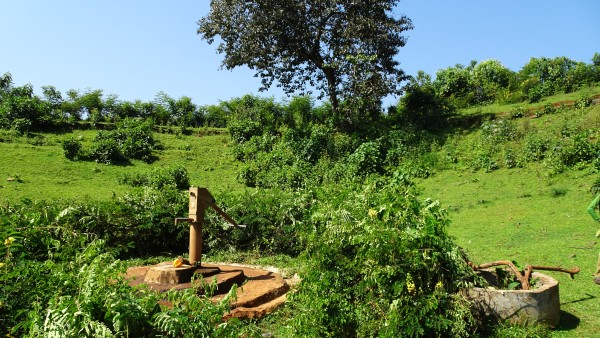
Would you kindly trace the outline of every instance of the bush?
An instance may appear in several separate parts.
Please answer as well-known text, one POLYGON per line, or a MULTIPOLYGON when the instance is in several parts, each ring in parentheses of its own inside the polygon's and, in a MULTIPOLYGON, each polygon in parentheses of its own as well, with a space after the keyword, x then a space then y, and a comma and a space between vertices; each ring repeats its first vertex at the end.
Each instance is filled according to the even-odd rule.
POLYGON ((12 121, 11 128, 13 130, 19 135, 24 135, 28 133, 30 128, 31 128, 32 124, 31 120, 30 120, 26 118, 17 118, 12 121))
POLYGON ((111 164, 121 163, 126 159, 121 152, 120 146, 110 133, 102 131, 95 138, 91 149, 89 152, 89 157, 94 160, 98 163, 111 164))
POLYGON ((569 137, 564 138, 556 142, 548 151, 544 164, 554 173, 558 173, 563 172, 566 168, 573 167, 581 163, 590 163, 597 159, 600 152, 600 144, 593 142, 589 139, 589 134, 585 132, 581 132, 569 137))
POLYGON ((291 256, 296 256, 305 249, 306 244, 302 240, 302 235, 309 223, 309 217, 315 196, 313 192, 306 191, 294 192, 273 187, 268 190, 258 188, 253 191, 240 194, 222 194, 216 197, 220 205, 227 206, 226 211, 230 216, 240 224, 248 224, 248 228, 240 229, 223 226, 223 219, 214 212, 208 212, 204 230, 204 249, 206 253, 215 250, 230 251, 257 250, 264 254, 283 254, 291 256))
POLYGON ((175 167, 158 168, 146 173, 141 173, 125 174, 119 179, 119 183, 126 184, 136 187, 149 187, 160 190, 167 188, 173 188, 179 190, 188 189, 190 185, 187 170, 181 166, 173 166, 175 167))
POLYGON ((62 144, 64 155, 67 159, 72 160, 77 160, 82 155, 81 150, 82 152, 82 146, 81 141, 70 138, 71 139, 64 140, 62 144))
POLYGON ((305 233, 307 246, 306 254, 309 264, 303 274, 303 281, 297 293, 291 296, 299 314, 291 320, 291 329, 298 336, 328 336, 343 337, 366 336, 408 337, 419 336, 468 336, 475 326, 467 301, 457 295, 457 290, 470 284, 466 281, 473 274, 460 250, 447 234, 444 212, 436 201, 417 201, 413 185, 400 174, 388 181, 374 180, 362 186, 331 186, 322 191, 322 202, 315 206, 312 218, 314 230, 305 233))
POLYGON ((261 125, 259 122, 247 120, 237 121, 228 123, 228 129, 230 133, 232 139, 234 143, 240 144, 248 141, 254 136, 261 135, 263 130, 261 125))
POLYGON ((549 146, 549 140, 538 135, 534 134, 530 134, 525 137, 524 144, 525 142, 524 151, 524 155, 526 160, 531 161, 540 161, 544 158, 549 146))
POLYGON ((138 159, 147 162, 154 161, 153 150, 158 148, 159 146, 153 136, 150 122, 145 122, 140 119, 133 119, 127 118, 118 124, 116 130, 110 131, 100 131, 96 136, 93 141, 92 147, 89 153, 90 158, 100 163, 110 164, 114 164, 126 161, 128 159, 138 159))
POLYGON ((351 173, 351 174, 359 177, 363 177, 370 174, 382 172, 383 166, 383 162, 384 160, 381 153, 381 145, 377 142, 368 141, 362 144, 348 157, 346 162, 351 173))
POLYGON ((582 93, 575 103, 575 107, 578 109, 582 109, 588 107, 592 104, 592 95, 588 94, 589 93, 584 93, 583 95, 582 93))
POLYGON ((197 290, 191 289, 185 291, 173 290, 164 295, 175 306, 162 308, 158 303, 164 296, 145 288, 132 288, 124 277, 124 264, 106 251, 103 241, 94 241, 63 262, 48 260, 43 262, 10 260, 4 264, 0 278, 1 291, 0 330, 8 336, 42 336, 75 337, 81 336, 100 337, 118 336, 147 337, 213 336, 234 337, 242 336, 255 337, 258 333, 256 327, 234 319, 223 325, 222 314, 228 311, 230 302, 235 296, 235 288, 220 301, 213 304, 209 299, 197 296, 197 290))
POLYGON ((140 119, 126 119, 118 124, 117 129, 112 134, 116 139, 119 144, 121 151, 125 157, 129 158, 142 160, 146 162, 150 162, 153 160, 152 155, 152 151, 157 147, 157 143, 154 138, 152 132, 152 126, 150 122, 146 122, 140 119))

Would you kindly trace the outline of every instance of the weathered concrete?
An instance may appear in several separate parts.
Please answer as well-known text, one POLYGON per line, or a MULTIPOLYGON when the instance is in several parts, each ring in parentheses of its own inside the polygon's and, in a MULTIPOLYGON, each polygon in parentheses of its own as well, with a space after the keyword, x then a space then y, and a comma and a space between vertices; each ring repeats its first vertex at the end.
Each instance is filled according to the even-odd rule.
MULTIPOLYGON (((532 280, 537 280, 536 288, 532 290, 505 290, 490 288, 473 288, 466 291, 467 297, 473 301, 482 321, 508 321, 514 323, 524 323, 526 324, 543 323, 553 327, 559 324, 560 316, 559 285, 558 281, 551 277, 540 273, 534 272, 532 275, 532 280)), ((489 281, 495 280, 495 272, 489 271, 481 270, 482 277, 489 281)))
MULTIPOLYGON (((183 266, 179 268, 172 267, 171 263, 163 263, 152 266, 136 267, 127 269, 127 276, 132 286, 144 284, 157 291, 180 290, 198 286, 199 294, 204 292, 198 285, 199 281, 191 282, 191 276, 187 277, 190 272, 202 275, 206 282, 211 283, 214 279, 216 283, 216 290, 211 299, 215 302, 221 300, 234 284, 238 286, 237 293, 237 299, 230 305, 231 311, 223 316, 224 320, 232 318, 258 318, 268 314, 285 303, 286 295, 290 288, 289 284, 277 273, 266 270, 243 266, 205 264, 201 267, 193 267, 183 266)), ((159 303, 164 306, 172 306, 169 302, 163 300, 159 303)))
POLYGON ((157 266, 149 269, 148 270, 144 278, 144 282, 149 283, 177 284, 181 283, 190 282, 195 269, 193 266, 187 265, 183 265, 179 267, 173 267, 172 265, 168 265, 164 264, 164 265, 157 266))

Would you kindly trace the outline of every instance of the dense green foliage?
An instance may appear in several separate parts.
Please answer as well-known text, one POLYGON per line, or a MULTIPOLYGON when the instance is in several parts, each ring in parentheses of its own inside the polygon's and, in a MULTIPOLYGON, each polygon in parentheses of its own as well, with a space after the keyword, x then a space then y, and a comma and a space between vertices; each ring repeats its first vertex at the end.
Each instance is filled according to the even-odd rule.
MULTIPOLYGON (((207 255, 217 251, 250 251, 268 255, 283 255, 302 262, 298 272, 303 279, 288 303, 295 315, 280 322, 282 334, 293 336, 472 336, 479 332, 468 304, 457 291, 473 280, 463 252, 448 234, 446 213, 437 201, 420 198, 414 179, 431 177, 449 169, 465 172, 488 172, 535 166, 549 179, 575 168, 589 175, 600 172, 600 106, 591 104, 596 93, 584 90, 569 104, 520 105, 499 113, 487 112, 488 106, 480 106, 468 114, 458 114, 456 108, 493 101, 530 99, 529 91, 547 94, 570 91, 596 81, 597 63, 588 65, 560 60, 533 59, 517 76, 494 61, 446 70, 434 80, 422 72, 406 86, 406 95, 387 114, 370 112, 359 128, 342 131, 329 103, 318 105, 309 97, 297 97, 282 103, 249 95, 201 109, 193 108, 190 100, 172 100, 165 94, 158 95, 156 111, 117 101, 115 96, 103 100, 101 91, 91 91, 82 96, 70 90, 67 101, 52 87, 44 87, 45 100, 33 95, 31 86, 13 87, 9 74, 1 78, 0 115, 0 142, 24 142, 29 147, 40 149, 47 141, 39 130, 83 127, 74 121, 87 118, 90 126, 101 129, 87 138, 71 137, 62 138, 60 159, 72 166, 86 160, 132 166, 182 153, 186 154, 171 165, 122 173, 114 182, 131 186, 129 193, 106 200, 29 200, 0 201, 0 331, 14 335, 117 336, 253 335, 258 333, 253 323, 219 322, 228 302, 213 305, 191 293, 171 293, 167 297, 178 306, 171 309, 156 306, 157 295, 145 290, 131 290, 120 276, 123 271, 119 258, 182 254, 187 245, 187 225, 173 225, 173 218, 187 214, 187 197, 184 191, 193 182, 183 163, 207 154, 190 154, 192 138, 183 139, 190 126, 227 123, 230 142, 223 144, 240 163, 238 179, 252 189, 214 193, 219 203, 237 222, 250 225, 243 231, 223 226, 218 214, 207 212, 203 246, 207 255), (177 148, 164 151, 154 137, 167 124, 176 127, 177 148), (562 82, 571 75, 572 82, 562 82)), ((543 335, 543 329, 518 329, 519 334, 543 335)), ((512 329, 499 326, 492 334, 510 336, 512 329)), ((364 115, 354 106, 353 114, 364 115)))
MULTIPOLYGON (((395 118, 393 123, 410 123, 426 129, 437 128, 444 122, 444 117, 460 108, 494 102, 504 103, 535 102, 547 96, 559 93, 568 93, 600 82, 600 54, 596 53, 589 64, 564 57, 548 58, 533 58, 518 71, 509 70, 496 60, 474 61, 468 66, 458 65, 437 71, 435 80, 423 72, 409 79, 403 90, 404 94, 397 107, 392 107, 388 113, 395 118)), ((42 96, 36 95, 32 85, 15 86, 10 73, 4 73, 0 78, 0 128, 13 131, 20 134, 35 131, 81 127, 104 128, 107 123, 115 123, 128 118, 139 118, 153 121, 154 126, 198 127, 202 126, 225 127, 230 125, 234 106, 239 105, 239 98, 216 105, 196 106, 189 97, 173 98, 163 92, 157 93, 155 99, 149 102, 120 100, 115 94, 104 95, 103 90, 68 90, 64 95, 53 86, 42 86, 42 96)), ((317 121, 337 130, 345 126, 354 131, 367 132, 377 129, 383 115, 379 100, 369 97, 381 97, 382 93, 354 93, 357 91, 374 88, 373 79, 360 78, 350 89, 335 89, 342 97, 336 110, 332 102, 326 103, 318 109, 306 108, 314 104, 301 100, 292 99, 282 116, 287 123, 298 129, 303 124, 317 121)), ((364 59, 351 59, 328 63, 339 65, 341 74, 347 72, 349 67, 363 76, 371 73, 360 70, 361 64, 379 63, 382 59, 372 60, 365 54, 364 59)), ((384 42, 389 46, 389 36, 384 42)), ((389 66, 394 67, 393 61, 389 66)))
POLYGON ((222 323, 222 316, 228 309, 230 299, 235 296, 235 288, 220 303, 214 304, 206 297, 199 297, 194 288, 183 292, 168 292, 166 298, 173 304, 172 308, 159 306, 158 302, 164 296, 144 288, 133 289, 124 278, 124 264, 106 252, 102 241, 93 241, 75 252, 64 256, 63 248, 53 247, 48 251, 58 255, 42 262, 27 259, 26 237, 15 235, 10 243, 5 243, 1 248, 6 254, 0 272, 0 328, 4 331, 12 327, 12 333, 29 337, 49 336, 62 337, 149 337, 153 336, 170 337, 216 336, 223 337, 236 337, 240 334, 255 336, 256 332, 253 328, 234 319, 226 323, 222 323))
POLYGON ((311 258, 302 284, 294 297, 300 314, 293 320, 292 331, 302 336, 330 336, 339 337, 370 336, 402 337, 423 336, 469 336, 475 326, 466 300, 456 293, 458 289, 467 285, 472 273, 461 252, 446 233, 446 220, 438 202, 428 200, 423 202, 416 198, 412 184, 399 173, 389 180, 375 179, 353 189, 330 185, 326 198, 316 209, 311 218, 314 230, 308 233, 306 255, 311 258))

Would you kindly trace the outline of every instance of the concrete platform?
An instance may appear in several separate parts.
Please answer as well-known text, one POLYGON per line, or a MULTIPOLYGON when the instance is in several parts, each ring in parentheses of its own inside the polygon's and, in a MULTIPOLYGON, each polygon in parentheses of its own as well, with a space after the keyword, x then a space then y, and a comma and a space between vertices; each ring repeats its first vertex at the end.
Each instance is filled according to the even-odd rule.
MULTIPOLYGON (((286 294, 291 287, 282 276, 271 271, 249 267, 218 264, 204 264, 200 267, 184 266, 177 268, 173 268, 170 262, 149 266, 128 268, 127 277, 130 281, 130 285, 135 286, 141 284, 145 284, 152 289, 163 292, 173 289, 178 290, 190 288, 200 283, 198 278, 192 283, 192 274, 201 275, 208 284, 216 280, 217 288, 211 299, 215 302, 221 300, 234 284, 238 286, 237 293, 237 300, 231 304, 231 312, 223 315, 225 320, 232 318, 259 318, 272 312, 278 307, 284 304, 286 299, 286 294)), ((161 301, 162 305, 171 306, 167 301, 161 301)), ((201 286, 198 292, 203 293, 201 286)))

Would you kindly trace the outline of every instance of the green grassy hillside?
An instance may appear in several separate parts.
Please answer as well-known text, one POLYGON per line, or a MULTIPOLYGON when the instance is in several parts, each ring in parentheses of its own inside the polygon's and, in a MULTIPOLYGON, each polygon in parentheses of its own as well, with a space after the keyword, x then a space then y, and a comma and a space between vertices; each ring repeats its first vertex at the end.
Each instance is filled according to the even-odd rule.
POLYGON ((200 136, 202 130, 195 130, 192 135, 156 134, 164 149, 157 152, 158 160, 150 164, 135 159, 126 165, 111 165, 99 164, 92 161, 72 161, 65 158, 61 144, 62 140, 73 138, 81 140, 85 148, 98 132, 76 130, 71 132, 60 134, 36 134, 29 137, 17 137, 7 132, 1 135, 0 150, 0 195, 2 199, 17 201, 23 198, 34 200, 51 200, 59 198, 104 200, 117 196, 121 196, 131 188, 127 185, 119 184, 119 178, 126 174, 143 173, 154 168, 181 165, 187 169, 192 185, 209 187, 213 191, 239 190, 244 188, 235 179, 238 164, 234 162, 228 147, 228 135, 224 133, 200 136))
MULTIPOLYGON (((559 328, 550 334, 557 337, 593 337, 600 326, 598 297, 600 290, 591 280, 600 248, 594 235, 598 229, 585 210, 593 196, 589 192, 590 185, 599 178, 599 165, 597 155, 590 156, 588 144, 597 144, 600 134, 600 106, 581 101, 580 97, 590 98, 598 92, 588 92, 549 98, 534 105, 482 106, 459 112, 454 118, 449 131, 442 132, 429 153, 423 153, 417 162, 428 167, 416 182, 422 198, 438 199, 447 211, 451 222, 450 233, 476 264, 497 260, 515 260, 520 266, 525 264, 568 267, 577 266, 582 270, 573 281, 565 274, 546 272, 560 281, 562 320, 559 328), (571 101, 568 106, 561 105, 566 101, 571 101)), ((151 164, 135 160, 123 165, 108 165, 87 161, 70 161, 63 156, 62 141, 71 138, 81 140, 84 148, 89 146, 97 131, 79 130, 56 134, 48 133, 31 134, 27 137, 15 135, 12 131, 0 131, 0 202, 17 202, 23 199, 54 201, 58 199, 92 200, 101 201, 124 195, 133 188, 120 183, 124 175, 147 172, 158 167, 182 166, 186 168, 192 185, 207 187, 215 193, 249 190, 235 179, 242 165, 235 161, 231 151, 229 135, 222 130, 211 134, 196 128, 191 135, 160 133, 154 134, 163 147, 156 152, 157 160, 151 164)), ((293 202, 278 218, 295 220, 295 213, 301 214, 304 207, 300 194, 293 202)), ((285 311, 263 323, 270 331, 285 325, 286 316, 291 315, 285 311)), ((292 265, 303 265, 296 257, 280 260, 292 265)), ((269 199, 262 207, 266 210, 274 209, 269 199)))
MULTIPOLYGON (((590 192, 591 184, 600 178, 597 166, 588 161, 571 168, 557 167, 554 155, 535 161, 526 161, 528 153, 533 151, 533 139, 545 140, 546 145, 567 148, 573 144, 559 143, 575 134, 586 135, 579 146, 596 142, 600 128, 600 106, 596 105, 584 109, 566 108, 547 115, 530 113, 510 120, 510 130, 515 136, 504 139, 496 138, 492 146, 484 142, 486 129, 477 127, 453 137, 437 151, 437 159, 453 155, 454 161, 436 163, 441 169, 432 176, 418 181, 422 196, 440 200, 446 209, 451 220, 450 232, 476 264, 499 260, 512 260, 523 266, 527 264, 545 266, 578 267, 582 270, 573 280, 565 273, 545 272, 559 280, 562 316, 560 328, 552 332, 552 336, 594 337, 600 324, 597 314, 600 310, 597 299, 600 295, 600 287, 592 282, 600 247, 594 235, 600 226, 591 219, 586 210, 593 196, 590 192), (484 160, 494 165, 488 166, 474 165, 484 160), (512 152, 512 162, 508 161, 507 150, 512 152)), ((492 107, 496 117, 505 117, 514 107, 492 107)), ((493 123, 501 129, 502 125, 497 118, 493 123)), ((478 108, 481 114, 488 108, 478 108)), ((472 110, 467 114, 478 114, 472 110)))

